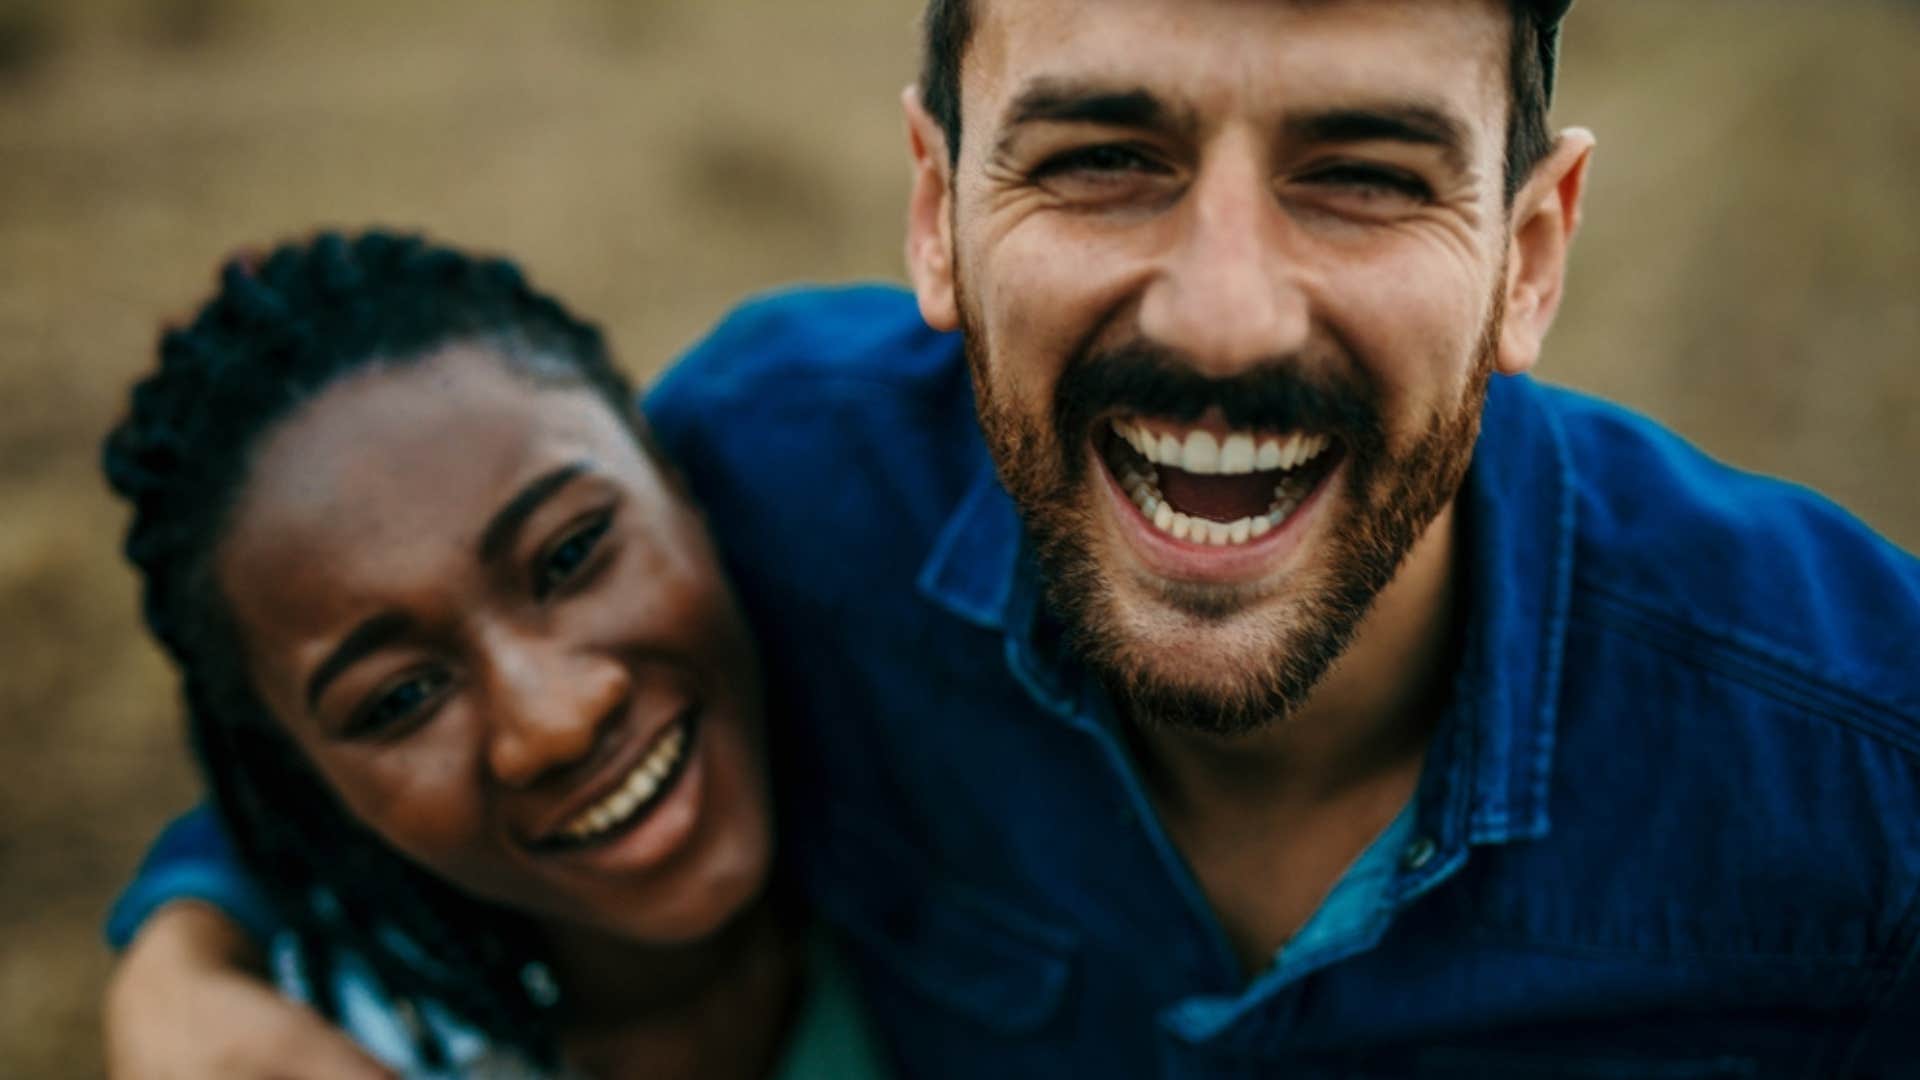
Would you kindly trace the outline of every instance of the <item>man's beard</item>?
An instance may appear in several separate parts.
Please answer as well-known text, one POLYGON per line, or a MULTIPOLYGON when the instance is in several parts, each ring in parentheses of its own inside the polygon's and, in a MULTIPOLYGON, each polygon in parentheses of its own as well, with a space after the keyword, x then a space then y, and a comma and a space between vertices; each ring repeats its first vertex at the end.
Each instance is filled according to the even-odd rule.
MULTIPOLYGON (((1472 455, 1501 328, 1503 296, 1496 294, 1459 401, 1435 414, 1412 446, 1394 453, 1381 414, 1382 395, 1360 370, 1336 357, 1283 357, 1227 379, 1208 379, 1173 352, 1139 340, 1073 357, 1055 388, 1048 428, 995 393, 985 339, 963 293, 958 309, 982 427, 1001 476, 1032 536, 1050 608, 1063 624, 1076 654, 1103 683, 1122 712, 1133 721, 1221 736, 1245 735, 1296 713, 1349 645, 1378 595, 1395 576, 1411 549, 1459 490, 1472 455), (1291 595, 1286 613, 1240 632, 1253 634, 1261 659, 1229 677, 1182 683, 1166 674, 1180 663, 1158 653, 1180 648, 1176 640, 1150 641, 1128 631, 1111 573, 1094 552, 1101 531, 1091 448, 1095 425, 1119 413, 1193 422, 1210 407, 1220 407, 1232 428, 1278 431, 1301 430, 1333 435, 1345 452, 1341 518, 1327 530, 1319 565, 1295 570, 1278 587, 1291 595)), ((1160 604, 1194 624, 1224 625, 1267 597, 1257 587, 1140 580, 1160 604)))

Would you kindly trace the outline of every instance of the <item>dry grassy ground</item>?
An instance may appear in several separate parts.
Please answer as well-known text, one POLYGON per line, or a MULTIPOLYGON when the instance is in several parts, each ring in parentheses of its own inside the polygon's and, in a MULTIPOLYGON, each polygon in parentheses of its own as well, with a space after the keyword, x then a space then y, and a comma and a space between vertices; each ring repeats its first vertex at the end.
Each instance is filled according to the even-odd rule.
MULTIPOLYGON (((896 277, 902 170, 892 92, 909 76, 914 0, 573 0, 567 3, 181 0, 0 0, 0 460, 0 756, 11 773, 0 793, 0 1070, 8 1076, 83 1076, 97 1073, 96 997, 107 963, 95 930, 104 905, 153 830, 194 795, 177 737, 169 674, 136 632, 132 581, 114 555, 121 521, 95 477, 94 451, 163 319, 192 305, 223 252, 324 223, 408 224, 522 256, 538 279, 609 324, 627 364, 651 372, 743 292, 793 278, 896 277)), ((1909 547, 1920 546, 1920 228, 1916 228, 1920 12, 1912 3, 1767 0, 1588 0, 1574 16, 1560 118, 1593 126, 1602 138, 1586 232, 1547 375, 1635 403, 1733 461, 1818 486, 1909 547)))

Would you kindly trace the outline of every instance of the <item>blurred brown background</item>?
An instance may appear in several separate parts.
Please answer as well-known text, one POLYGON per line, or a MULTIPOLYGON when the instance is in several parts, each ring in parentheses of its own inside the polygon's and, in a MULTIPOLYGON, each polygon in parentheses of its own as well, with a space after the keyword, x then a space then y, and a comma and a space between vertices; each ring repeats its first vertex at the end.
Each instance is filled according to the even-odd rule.
MULTIPOLYGON (((628 366, 649 374, 745 292, 792 279, 897 278, 904 168, 894 94, 911 77, 915 0, 592 0, 536 5, 497 0, 143 0, 0 0, 0 593, 0 940, 0 1074, 35 1078, 98 1074, 97 995, 108 963, 96 930, 105 905, 150 836, 196 790, 178 742, 170 674, 137 632, 133 582, 115 555, 122 519, 95 476, 95 446, 149 355, 159 321, 191 308, 223 254, 326 223, 418 225, 457 242, 515 253, 546 286, 607 324, 628 366)), ((1571 292, 1544 373, 1642 407, 1729 460, 1819 487, 1907 548, 1920 547, 1920 72, 1920 7, 1909 0, 1586 0, 1573 15, 1558 120, 1594 127, 1601 145, 1571 292)))

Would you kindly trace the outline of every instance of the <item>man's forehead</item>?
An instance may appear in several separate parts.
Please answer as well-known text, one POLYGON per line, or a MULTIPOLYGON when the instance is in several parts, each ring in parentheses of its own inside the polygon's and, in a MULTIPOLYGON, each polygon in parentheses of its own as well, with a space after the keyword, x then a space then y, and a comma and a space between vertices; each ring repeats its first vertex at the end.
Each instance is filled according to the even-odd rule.
POLYGON ((963 74, 963 95, 992 110, 984 119, 1000 125, 1014 118, 1008 106, 1040 85, 1077 85, 1150 94, 1167 106, 1206 113, 1224 107, 1282 113, 1293 107, 1398 100, 1450 104, 1469 119, 1488 105, 1504 105, 1511 21, 1506 0, 974 0, 976 19, 963 74))

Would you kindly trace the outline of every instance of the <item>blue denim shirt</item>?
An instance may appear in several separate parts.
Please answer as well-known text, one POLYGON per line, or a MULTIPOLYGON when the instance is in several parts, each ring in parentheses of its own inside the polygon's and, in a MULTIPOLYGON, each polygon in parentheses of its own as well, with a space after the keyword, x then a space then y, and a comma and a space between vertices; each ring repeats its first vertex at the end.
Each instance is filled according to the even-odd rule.
MULTIPOLYGON (((1112 710, 1046 613, 1022 527, 982 445, 958 340, 926 329, 907 295, 884 287, 783 293, 746 305, 699 345, 649 394, 648 413, 702 500, 763 642, 785 859, 848 951, 904 1075, 971 1077, 1920 1077, 1920 564, 1812 492, 1721 467, 1642 417, 1523 378, 1496 378, 1460 505, 1462 627, 1452 684, 1415 797, 1269 967, 1249 978, 1156 813, 1112 710)), ((116 916, 121 933, 165 891, 149 884, 190 881, 245 914, 244 889, 211 828, 202 822, 163 844, 116 916)))

